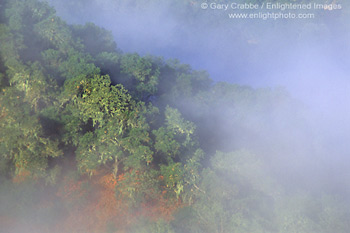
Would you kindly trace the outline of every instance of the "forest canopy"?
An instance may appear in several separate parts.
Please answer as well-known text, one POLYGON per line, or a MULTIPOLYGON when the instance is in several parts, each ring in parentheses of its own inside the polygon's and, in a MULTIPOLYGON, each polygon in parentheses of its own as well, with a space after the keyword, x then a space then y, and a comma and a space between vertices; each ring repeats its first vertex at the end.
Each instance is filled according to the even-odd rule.
POLYGON ((314 156, 323 148, 308 117, 308 109, 304 104, 296 100, 283 88, 257 88, 222 82, 214 82, 205 71, 195 70, 175 59, 166 60, 156 56, 142 56, 136 53, 123 53, 118 47, 111 32, 92 23, 81 25, 70 25, 56 15, 55 9, 44 2, 33 0, 2 0, 0 6, 0 228, 8 232, 213 232, 306 232, 348 232, 350 228, 349 210, 345 195, 335 195, 330 185, 333 180, 327 180, 320 184, 318 176, 323 168, 322 160, 314 156))

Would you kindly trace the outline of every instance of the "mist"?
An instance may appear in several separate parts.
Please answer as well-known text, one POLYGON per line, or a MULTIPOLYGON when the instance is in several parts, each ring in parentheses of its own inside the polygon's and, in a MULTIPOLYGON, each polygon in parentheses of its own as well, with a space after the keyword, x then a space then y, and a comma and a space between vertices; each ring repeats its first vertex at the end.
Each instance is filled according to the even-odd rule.
MULTIPOLYGON (((201 163, 203 167, 198 173, 202 180, 190 190, 198 196, 182 206, 179 201, 168 205, 178 209, 160 220, 155 221, 152 230, 142 228, 142 224, 150 220, 127 218, 135 213, 140 214, 154 209, 146 205, 129 211, 125 203, 116 203, 98 213, 95 217, 113 215, 120 219, 115 225, 140 221, 140 226, 119 229, 111 227, 110 232, 151 232, 155 229, 160 232, 211 232, 209 219, 216 219, 216 215, 224 213, 222 218, 231 223, 225 228, 215 220, 212 228, 235 232, 253 232, 250 227, 259 224, 265 227, 270 219, 273 224, 260 232, 298 232, 297 228, 283 228, 278 223, 281 219, 304 214, 312 220, 327 219, 323 225, 307 228, 302 232, 318 232, 314 229, 322 229, 324 233, 331 232, 340 218, 344 223, 337 231, 344 232, 349 229, 350 180, 350 77, 350 4, 344 1, 332 1, 342 6, 341 10, 309 10, 315 18, 303 19, 232 19, 227 16, 233 10, 202 9, 204 1, 148 1, 86 0, 48 0, 49 5, 55 8, 57 15, 70 24, 84 24, 90 22, 111 32, 121 54, 136 53, 144 57, 164 58, 164 71, 170 67, 165 61, 177 60, 182 64, 189 64, 193 70, 187 72, 197 78, 195 70, 203 71, 213 81, 208 86, 194 93, 192 97, 185 96, 169 97, 175 92, 169 84, 169 93, 150 94, 146 102, 159 107, 161 113, 152 119, 150 128, 160 130, 162 122, 167 122, 166 111, 173 108, 181 112, 178 122, 185 122, 189 128, 194 121, 196 125, 193 136, 199 142, 191 144, 189 151, 199 145, 205 155, 193 164, 201 163), (240 224, 229 219, 235 214, 246 223, 240 224), (255 223, 249 222, 253 216, 264 216, 255 223), (241 208, 251 209, 251 213, 239 212, 241 208), (126 211, 116 213, 116 209, 126 211), (191 224, 201 226, 191 228, 191 224), (209 214, 201 216, 202 211, 209 214), (193 205, 193 210, 188 210, 193 205)), ((78 202, 74 192, 82 192, 86 200, 107 206, 110 201, 122 194, 115 194, 116 186, 128 172, 136 176, 131 168, 123 173, 117 171, 114 178, 103 173, 114 165, 110 160, 103 164, 103 171, 94 177, 71 175, 63 184, 78 183, 79 188, 72 192, 51 187, 33 191, 31 184, 19 191, 20 184, 12 184, 7 179, 2 187, 10 187, 2 191, 0 201, 7 204, 0 207, 2 213, 15 209, 14 215, 21 212, 21 222, 7 224, 16 226, 8 232, 44 232, 54 225, 57 232, 69 231, 81 223, 88 225, 90 220, 79 219, 79 212, 93 209, 92 205, 73 212, 66 211, 74 201, 78 202), (28 213, 34 208, 32 203, 40 203, 47 200, 50 206, 32 215, 28 213), (65 229, 58 229, 60 219, 65 219, 65 229), (116 182, 114 186, 104 180, 105 176, 116 182), (92 187, 100 187, 92 194, 87 194, 92 187), (72 199, 72 203, 61 201, 68 197, 72 199), (98 195, 109 197, 96 201, 98 195), (57 198, 48 198, 58 194, 62 195, 57 198), (26 207, 28 196, 32 199, 26 207)), ((56 163, 64 168, 56 177, 62 177, 79 166, 79 159, 75 159, 80 143, 63 150, 66 158, 48 160, 49 167, 56 163)), ((98 128, 98 124, 88 127, 92 119, 81 125, 92 132, 98 128)), ((155 158, 162 165, 153 166, 160 170, 168 163, 166 159, 155 158)), ((177 163, 188 161, 184 157, 177 155, 172 158, 177 163)), ((41 115, 51 121, 51 109, 41 115)), ((174 89, 178 88, 176 77, 164 77, 174 81, 174 89)), ((57 126, 57 134, 63 132, 63 126, 57 126)), ((160 140, 153 131, 152 141, 160 140)), ((112 83, 117 83, 123 79, 112 78, 112 83)), ((327 1, 319 0, 320 3, 331 4, 327 1)), ((6 220, 0 218, 0 226, 6 220)), ((104 224, 110 224, 112 217, 104 224)), ((218 1, 225 4, 230 1, 218 1)), ((61 143, 58 148, 64 148, 61 143)))
POLYGON ((119 48, 125 52, 160 56, 168 59, 172 58, 178 59, 183 63, 189 64, 195 69, 208 71, 212 79, 217 82, 222 81, 257 87, 271 87, 281 86, 285 87, 296 97, 314 105, 322 105, 321 100, 329 107, 339 98, 347 99, 346 90, 349 83, 345 76, 349 73, 349 27, 346 23, 348 9, 344 2, 342 10, 317 12, 314 19, 296 20, 254 20, 228 19, 226 12, 201 9, 199 1, 188 2, 183 12, 175 12, 176 2, 162 2, 150 3, 146 0, 139 7, 135 7, 132 2, 124 3, 117 1, 90 1, 82 3, 77 3, 69 1, 53 1, 49 2, 57 9, 57 14, 70 23, 83 24, 87 22, 92 22, 112 32, 119 48))
POLYGON ((348 149, 346 145, 349 138, 350 116, 350 106, 346 103, 350 102, 350 81, 349 77, 350 69, 350 33, 349 26, 346 22, 349 18, 349 5, 342 1, 342 10, 333 10, 313 11, 317 15, 312 19, 256 20, 228 19, 227 13, 219 10, 201 9, 200 1, 188 2, 183 12, 175 12, 176 2, 161 2, 151 3, 144 1, 138 9, 131 3, 122 3, 118 1, 91 1, 76 4, 70 1, 53 1, 49 2, 56 8, 58 14, 70 23, 76 23, 83 24, 87 22, 92 22, 112 32, 119 48, 125 52, 160 56, 166 59, 177 59, 184 63, 189 64, 195 69, 206 70, 215 82, 226 82, 250 86, 255 88, 270 87, 283 87, 290 93, 292 97, 305 104, 308 109, 308 120, 323 138, 326 147, 337 151, 328 162, 337 162, 344 164, 348 161, 346 154, 348 149), (191 18, 185 17, 191 14, 191 18))

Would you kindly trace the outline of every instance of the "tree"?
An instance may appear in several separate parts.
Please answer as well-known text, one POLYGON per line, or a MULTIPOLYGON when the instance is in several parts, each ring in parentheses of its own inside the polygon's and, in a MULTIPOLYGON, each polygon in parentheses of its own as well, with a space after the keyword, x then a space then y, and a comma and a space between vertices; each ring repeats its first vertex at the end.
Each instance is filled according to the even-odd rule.
POLYGON ((165 124, 167 125, 167 129, 174 133, 182 143, 182 146, 190 148, 195 145, 195 141, 192 138, 193 135, 196 128, 195 124, 182 118, 181 113, 176 109, 167 106, 164 113, 165 115, 165 124))
POLYGON ((118 199, 123 200, 127 203, 130 208, 134 210, 142 209, 142 204, 147 205, 147 203, 152 203, 156 202, 159 197, 160 193, 160 182, 158 178, 159 174, 158 170, 141 168, 142 169, 133 169, 122 174, 118 177, 118 181, 116 185, 116 195, 118 199))
POLYGON ((57 90, 57 85, 54 79, 46 78, 44 75, 43 69, 40 64, 37 62, 28 67, 23 70, 18 70, 9 81, 11 86, 13 86, 24 93, 24 101, 30 104, 31 107, 35 109, 36 112, 39 108, 43 108, 51 104, 54 100, 55 93, 57 90))
POLYGON ((145 106, 141 103, 137 103, 127 92, 122 85, 112 85, 109 76, 94 75, 93 77, 79 76, 77 78, 69 80, 65 83, 65 93, 62 99, 63 103, 68 103, 63 110, 63 115, 62 119, 65 123, 66 127, 66 142, 71 142, 77 146, 77 155, 78 165, 81 172, 87 172, 91 174, 99 165, 114 161, 114 174, 117 175, 120 162, 124 163, 125 168, 134 167, 139 167, 143 164, 148 165, 152 160, 152 152, 147 144, 151 142, 148 133, 148 126, 142 113, 147 111, 145 106))
POLYGON ((67 52, 67 55, 63 56, 63 60, 61 57, 61 62, 59 63, 58 70, 62 76, 66 79, 72 79, 78 77, 76 76, 93 75, 97 74, 96 75, 100 73, 100 69, 94 65, 93 60, 89 55, 84 55, 83 53, 73 49, 69 49, 67 52))
POLYGON ((13 87, 9 87, 4 90, 0 97, 1 110, 0 127, 1 155, 12 162, 14 166, 16 175, 20 175, 25 172, 33 177, 45 177, 49 158, 56 158, 62 155, 62 152, 59 148, 59 141, 50 139, 46 135, 37 115, 25 101, 25 97, 24 93, 17 90, 13 87))
POLYGON ((127 54, 122 57, 121 62, 121 73, 127 76, 121 81, 132 94, 134 96, 138 99, 143 101, 147 101, 149 97, 155 95, 157 91, 159 72, 159 68, 155 66, 150 58, 145 58, 140 56, 136 54, 127 54))
POLYGON ((80 25, 73 25, 72 27, 72 31, 73 35, 75 38, 79 38, 84 46, 84 50, 94 57, 101 53, 111 53, 116 51, 116 44, 113 38, 113 37, 112 33, 92 23, 86 23, 84 26, 80 25))
POLYGON ((163 127, 161 127, 157 130, 153 130, 152 132, 155 136, 155 143, 154 145, 156 152, 163 154, 159 156, 161 159, 165 159, 165 161, 169 163, 175 159, 175 157, 179 155, 180 150, 181 146, 179 142, 175 140, 175 136, 173 132, 170 131, 163 127))
POLYGON ((339 232, 347 232, 348 226, 348 221, 349 217, 346 211, 342 205, 343 201, 335 196, 332 197, 327 195, 317 195, 301 191, 300 192, 287 195, 277 201, 275 211, 277 221, 276 224, 279 228, 279 232, 323 232, 325 233, 334 231, 339 232))
POLYGON ((200 184, 191 187, 196 193, 196 199, 192 206, 192 212, 189 219, 185 223, 187 226, 200 232, 275 232, 272 222, 273 220, 273 210, 270 205, 273 199, 259 187, 259 184, 255 182, 256 179, 263 180, 269 177, 265 174, 254 174, 255 170, 259 171, 263 169, 262 164, 258 165, 250 164, 252 155, 243 151, 238 151, 231 153, 224 153, 218 152, 211 161, 210 168, 206 168, 202 170, 200 184), (192 225, 187 223, 192 221, 192 225), (250 175, 253 171, 253 176, 250 175))

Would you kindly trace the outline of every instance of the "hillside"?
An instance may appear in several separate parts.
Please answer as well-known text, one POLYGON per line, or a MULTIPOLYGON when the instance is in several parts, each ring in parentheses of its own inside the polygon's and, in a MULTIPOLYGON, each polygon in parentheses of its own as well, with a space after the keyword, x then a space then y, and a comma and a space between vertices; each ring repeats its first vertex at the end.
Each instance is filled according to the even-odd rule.
POLYGON ((339 187, 345 190, 349 186, 342 183, 337 186, 324 172, 326 162, 322 156, 330 151, 323 149, 322 140, 309 117, 310 112, 304 104, 296 100, 283 88, 257 88, 222 82, 214 82, 205 71, 195 70, 177 60, 121 52, 110 32, 92 23, 81 25, 71 25, 62 20, 48 4, 35 0, 1 0, 0 11, 0 180, 0 228, 7 232, 238 232, 320 232, 349 232, 349 210, 345 192, 334 192, 339 187))

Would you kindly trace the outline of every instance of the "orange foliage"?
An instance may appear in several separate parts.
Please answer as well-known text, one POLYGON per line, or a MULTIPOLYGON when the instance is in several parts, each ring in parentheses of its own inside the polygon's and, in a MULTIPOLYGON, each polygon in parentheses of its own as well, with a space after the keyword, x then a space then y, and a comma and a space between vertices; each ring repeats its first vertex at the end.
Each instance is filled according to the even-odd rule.
POLYGON ((112 174, 108 174, 110 175, 106 175, 100 178, 99 183, 103 185, 105 188, 109 189, 114 190, 115 187, 117 183, 117 181, 112 174))
MULTIPOLYGON (((86 176, 78 179, 71 178, 68 176, 63 177, 62 187, 60 187, 56 193, 56 197, 60 198, 62 203, 65 207, 66 212, 50 232, 106 232, 108 226, 114 226, 118 233, 127 232, 128 227, 135 224, 139 221, 140 217, 147 218, 151 221, 156 221, 161 218, 169 221, 173 219, 173 212, 184 204, 179 200, 169 199, 166 191, 160 192, 157 197, 146 203, 141 204, 138 209, 131 212, 123 199, 117 199, 115 193, 115 189, 118 182, 124 180, 124 174, 121 174, 116 178, 111 174, 104 171, 98 171, 95 176, 91 177, 86 176)), ((55 198, 51 197, 38 204, 38 208, 52 208, 55 198)), ((135 182, 139 182, 135 176, 135 182)))
POLYGON ((171 200, 166 198, 165 196, 167 192, 167 191, 164 190, 157 200, 156 202, 150 203, 144 203, 142 206, 143 212, 139 214, 145 216, 149 216, 152 221, 156 221, 159 219, 164 219, 170 222, 173 218, 173 214, 178 208, 183 207, 184 204, 182 203, 180 199, 176 200, 171 200))
POLYGON ((64 182, 65 185, 60 189, 58 190, 57 195, 58 196, 64 198, 65 200, 69 200, 72 202, 76 201, 78 199, 83 197, 86 192, 86 191, 82 189, 82 185, 83 181, 82 180, 78 181, 74 181, 73 179, 69 179, 68 177, 65 177, 63 182, 64 182))
POLYGON ((15 183, 21 183, 27 180, 31 174, 28 170, 22 169, 19 173, 14 176, 16 177, 13 177, 12 181, 15 183))
MULTIPOLYGON (((112 174, 103 175, 99 174, 96 176, 91 178, 89 181, 91 188, 87 196, 85 196, 86 202, 82 205, 75 205, 70 207, 69 214, 63 224, 64 228, 64 232, 105 232, 107 224, 112 224, 116 226, 126 226, 128 213, 127 212, 127 208, 121 201, 116 199, 114 190, 117 182, 112 174)), ((78 181, 75 185, 68 183, 64 189, 68 191, 66 195, 63 195, 64 198, 70 198, 69 190, 76 190, 79 185, 82 181, 78 181)), ((62 227, 61 223, 58 227, 62 227)))
POLYGON ((117 181, 121 181, 125 179, 124 174, 120 174, 118 177, 117 181))

